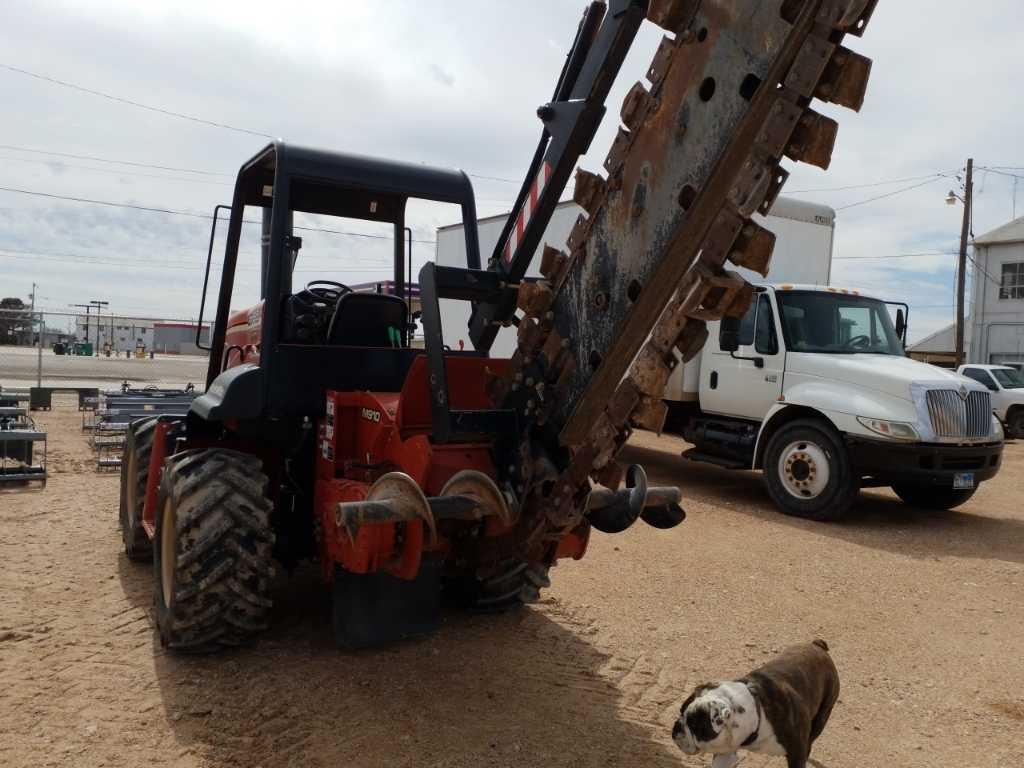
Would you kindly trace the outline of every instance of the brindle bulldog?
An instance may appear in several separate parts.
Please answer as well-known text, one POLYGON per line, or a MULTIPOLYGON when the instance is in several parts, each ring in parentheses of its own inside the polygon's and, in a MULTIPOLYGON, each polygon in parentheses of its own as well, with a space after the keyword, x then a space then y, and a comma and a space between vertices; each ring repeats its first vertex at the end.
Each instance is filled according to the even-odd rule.
POLYGON ((712 768, 731 768, 739 762, 738 749, 786 757, 790 768, 805 768, 813 743, 823 731, 839 693, 839 676, 823 639, 791 647, 775 658, 738 680, 699 685, 682 704, 679 717, 672 730, 672 738, 683 752, 691 755, 703 752, 713 754, 712 768))

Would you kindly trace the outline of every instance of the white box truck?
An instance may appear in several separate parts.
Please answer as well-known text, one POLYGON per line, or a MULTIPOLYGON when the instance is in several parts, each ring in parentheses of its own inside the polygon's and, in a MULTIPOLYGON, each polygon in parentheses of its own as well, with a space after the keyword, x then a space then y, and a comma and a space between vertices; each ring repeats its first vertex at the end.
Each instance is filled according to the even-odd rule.
MULTIPOLYGON (((834 210, 827 206, 780 197, 768 217, 754 216, 758 223, 771 229, 777 236, 770 277, 793 282, 827 285, 830 277, 834 229, 834 210)), ((558 203, 527 276, 540 278, 539 265, 544 242, 559 248, 565 243, 573 226, 584 210, 571 200, 558 203)), ((467 327, 471 309, 467 302, 440 299, 444 341, 451 349, 470 348, 467 327)), ((435 262, 443 266, 466 266, 465 242, 462 223, 441 227, 437 230, 435 262)), ((478 236, 482 258, 486 259, 494 248, 508 215, 508 213, 478 219, 478 236)), ((491 349, 493 357, 510 357, 516 348, 516 328, 505 328, 500 331, 491 349)), ((761 275, 740 269, 741 273, 752 282, 765 282, 761 275)))
MULTIPOLYGON (((816 520, 837 520, 845 514, 863 487, 891 487, 906 504, 933 509, 948 509, 963 503, 1001 467, 1003 429, 994 414, 989 390, 977 382, 904 356, 908 309, 852 290, 829 287, 835 213, 828 207, 781 198, 762 224, 775 232, 777 243, 768 279, 745 274, 758 287, 750 309, 735 328, 709 322, 707 343, 692 360, 678 362, 666 388, 667 429, 683 435, 693 446, 684 457, 736 470, 763 470, 769 495, 784 513, 816 520)), ((456 349, 466 346, 467 305, 453 302, 441 308, 446 343, 456 349)), ((437 259, 439 264, 464 265, 461 226, 438 230, 437 259)), ((553 219, 545 240, 552 245, 563 244, 580 209, 563 202, 553 219)), ((494 246, 505 216, 480 220, 481 253, 494 246)), ((515 329, 503 329, 491 354, 510 357, 515 348, 515 329)))

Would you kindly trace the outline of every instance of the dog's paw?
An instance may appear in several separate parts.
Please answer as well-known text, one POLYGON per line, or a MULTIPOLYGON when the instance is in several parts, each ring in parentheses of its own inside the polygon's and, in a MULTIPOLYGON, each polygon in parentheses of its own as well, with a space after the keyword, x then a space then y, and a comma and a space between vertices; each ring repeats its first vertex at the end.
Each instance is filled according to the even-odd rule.
POLYGON ((732 753, 718 754, 715 755, 712 761, 711 768, 734 768, 740 761, 737 753, 733 752, 732 753))

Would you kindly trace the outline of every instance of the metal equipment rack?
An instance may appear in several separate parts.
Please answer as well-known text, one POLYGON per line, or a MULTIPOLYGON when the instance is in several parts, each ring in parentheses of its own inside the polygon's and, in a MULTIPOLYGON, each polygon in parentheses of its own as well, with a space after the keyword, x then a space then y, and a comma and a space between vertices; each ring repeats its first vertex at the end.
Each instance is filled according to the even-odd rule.
POLYGON ((0 485, 10 482, 40 482, 45 486, 47 475, 47 434, 37 428, 34 422, 23 407, 5 405, 0 407, 0 485), (42 443, 42 453, 41 460, 37 461, 36 443, 42 443))

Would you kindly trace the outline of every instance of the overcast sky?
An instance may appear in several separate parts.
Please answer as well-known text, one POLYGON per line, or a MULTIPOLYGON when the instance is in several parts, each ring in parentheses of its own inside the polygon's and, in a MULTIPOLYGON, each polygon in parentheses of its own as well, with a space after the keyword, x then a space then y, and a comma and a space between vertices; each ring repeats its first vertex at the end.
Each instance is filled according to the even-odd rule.
MULTIPOLYGON (((0 63, 147 104, 308 145, 465 169, 473 175, 481 216, 508 210, 540 132, 534 109, 549 97, 584 4, 582 0, 309 2, 286 3, 82 0, 57 2, 0 0, 0 63)), ((1024 175, 1020 128, 1024 91, 1019 86, 1020 0, 989 0, 968 4, 951 0, 882 0, 865 38, 847 44, 875 60, 868 100, 861 114, 826 108, 842 125, 832 168, 827 174, 796 163, 784 194, 833 205, 838 211, 833 282, 912 303, 912 336, 918 338, 952 321, 955 256, 869 260, 858 257, 957 250, 961 210, 942 201, 956 179, 915 177, 958 172, 970 154, 982 166, 1024 175), (913 178, 901 182, 836 192, 835 188, 913 178), (900 193, 871 203, 854 204, 891 191, 900 193)), ((202 213, 230 200, 232 173, 268 139, 162 115, 0 68, 3 120, 0 126, 0 187, 202 213), (25 151, 37 150, 202 171, 158 170, 25 151)), ((203 219, 0 192, 0 295, 27 296, 35 280, 42 306, 57 309, 93 299, 107 300, 117 312, 189 318, 196 315, 210 222, 203 219)), ((309 232, 300 265, 311 279, 325 263, 344 263, 348 283, 387 276, 390 242, 309 232)), ((609 99, 609 115, 584 165, 596 170, 609 147, 623 93, 644 74, 661 32, 647 23, 609 99)), ((976 182, 976 235, 1012 219, 1015 177, 980 170, 976 182)), ((456 218, 453 211, 420 205, 409 216, 417 240, 433 241, 435 228, 456 218)), ((251 302, 256 292, 253 253, 235 304, 251 302)), ((415 244, 416 266, 432 252, 432 244, 415 244)), ((371 225, 353 224, 348 230, 381 234, 371 225)), ((1024 184, 1017 205, 1024 216, 1024 184)))

